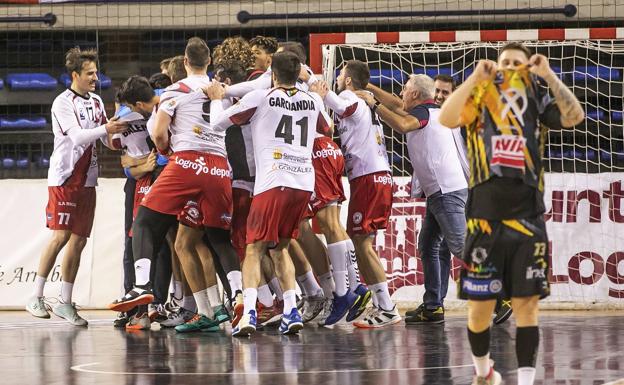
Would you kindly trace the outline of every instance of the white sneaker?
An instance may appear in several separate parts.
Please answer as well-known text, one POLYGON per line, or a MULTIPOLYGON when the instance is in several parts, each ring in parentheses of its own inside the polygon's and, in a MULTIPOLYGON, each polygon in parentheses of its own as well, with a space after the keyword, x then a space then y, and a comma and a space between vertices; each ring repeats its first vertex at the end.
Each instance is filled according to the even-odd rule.
POLYGON ((160 326, 166 328, 172 328, 179 325, 185 323, 194 317, 195 313, 181 307, 176 312, 170 313, 165 321, 160 322, 160 326))
POLYGON ((490 359, 490 371, 486 377, 475 376, 473 380, 472 385, 500 385, 502 382, 502 378, 499 372, 495 371, 493 365, 494 367, 494 362, 490 359))
POLYGON ((32 296, 28 301, 25 308, 29 313, 36 317, 41 318, 49 319, 50 317, 48 310, 50 307, 45 302, 45 297, 40 297, 32 296))
POLYGON ((53 313, 59 317, 65 319, 73 325, 78 326, 87 326, 89 323, 78 314, 74 303, 68 304, 63 303, 59 303, 52 308, 53 313))
POLYGON ((362 319, 353 323, 355 327, 362 328, 378 328, 390 325, 395 324, 401 321, 401 317, 398 312, 396 305, 395 305, 392 310, 386 310, 379 308, 374 308, 362 319))
POLYGON ((323 309, 318 318, 318 325, 320 326, 324 326, 326 320, 329 316, 330 315, 332 310, 333 298, 329 298, 325 300, 323 307, 323 309))

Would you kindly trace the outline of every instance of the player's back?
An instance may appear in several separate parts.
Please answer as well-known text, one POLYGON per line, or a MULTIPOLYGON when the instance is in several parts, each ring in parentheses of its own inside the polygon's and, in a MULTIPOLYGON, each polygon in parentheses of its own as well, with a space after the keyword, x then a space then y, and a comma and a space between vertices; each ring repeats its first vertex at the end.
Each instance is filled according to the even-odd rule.
POLYGON ((362 99, 358 98, 352 91, 346 90, 340 93, 340 97, 352 102, 351 106, 340 116, 337 131, 339 135, 344 156, 346 169, 349 180, 365 175, 382 171, 390 171, 387 155, 383 130, 382 126, 375 112, 370 109, 362 99))
POLYGON ((68 88, 55 98, 51 109, 54 138, 54 149, 50 159, 50 167, 48 173, 48 185, 53 186, 62 186, 70 176, 77 173, 86 174, 85 186, 95 186, 97 182, 97 156, 92 143, 81 145, 75 145, 68 134, 68 130, 87 130, 96 128, 107 122, 104 108, 104 104, 98 95, 91 93, 86 97, 80 95, 68 88), (75 170, 77 166, 80 170, 75 170))
POLYGON ((251 97, 259 99, 251 124, 254 153, 256 164, 256 181, 254 193, 258 194, 269 189, 282 186, 294 188, 306 191, 314 191, 314 173, 311 154, 315 136, 319 125, 325 127, 327 123, 321 113, 322 103, 319 99, 311 94, 295 89, 274 88, 269 90, 255 91, 251 97))

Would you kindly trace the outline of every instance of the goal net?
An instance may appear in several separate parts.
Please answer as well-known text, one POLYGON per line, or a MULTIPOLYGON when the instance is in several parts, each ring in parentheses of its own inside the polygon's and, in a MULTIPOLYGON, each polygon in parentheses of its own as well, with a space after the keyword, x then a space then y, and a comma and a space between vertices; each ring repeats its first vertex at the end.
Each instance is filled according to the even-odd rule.
MULTIPOLYGON (((565 36, 586 36, 583 40, 539 40, 540 37, 553 35, 540 29, 533 40, 519 39, 533 51, 547 56, 554 71, 573 90, 586 111, 586 120, 571 131, 550 131, 543 158, 547 173, 545 197, 547 210, 546 217, 550 242, 550 269, 548 274, 553 294, 543 302, 544 306, 559 308, 624 308, 624 209, 623 204, 624 156, 622 116, 622 88, 624 68, 624 36, 615 31, 565 30, 565 36), (596 34, 600 39, 587 39, 596 34)), ((372 34, 338 34, 313 36, 311 50, 321 48, 323 77, 333 86, 338 73, 346 61, 356 59, 369 63, 372 83, 398 95, 409 74, 450 75, 460 84, 471 73, 479 59, 496 60, 498 49, 507 41, 468 41, 430 42, 422 41, 422 32, 415 33, 417 42, 409 42, 409 33, 400 33, 401 42, 393 42, 372 34)), ((421 302, 424 291, 422 269, 417 242, 425 210, 424 200, 409 199, 409 183, 411 172, 405 137, 385 127, 387 149, 395 180, 394 205, 389 228, 377 235, 376 245, 387 273, 394 299, 407 306, 421 302)), ((461 306, 462 302, 456 299, 456 284, 450 279, 447 307, 461 306)), ((459 264, 454 258, 452 279, 458 278, 459 264)), ((483 31, 469 31, 464 36, 484 37, 483 31)), ((450 36, 459 37, 461 32, 452 32, 450 36)), ((312 62, 316 70, 322 64, 312 62)))

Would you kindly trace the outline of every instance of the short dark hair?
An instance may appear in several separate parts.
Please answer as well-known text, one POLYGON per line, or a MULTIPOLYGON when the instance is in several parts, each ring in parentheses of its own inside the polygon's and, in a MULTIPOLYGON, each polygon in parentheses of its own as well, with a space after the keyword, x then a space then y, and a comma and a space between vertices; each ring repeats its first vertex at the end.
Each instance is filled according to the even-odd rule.
POLYGON ((357 90, 358 89, 366 89, 370 79, 370 72, 367 64, 361 61, 357 60, 348 60, 345 65, 345 75, 351 78, 353 87, 357 90))
POLYGON ((180 55, 171 59, 167 71, 172 83, 175 83, 187 77, 186 70, 184 64, 184 56, 180 55))
POLYGON ((509 42, 502 46, 499 51, 499 57, 504 51, 509 50, 518 50, 522 52, 526 55, 527 59, 531 57, 531 52, 526 46, 519 42, 509 42))
POLYGON ((161 69, 166 68, 168 68, 168 66, 170 62, 173 58, 174 57, 169 57, 171 58, 166 58, 160 61, 159 65, 161 69))
POLYGON ((210 50, 205 41, 198 37, 193 37, 188 40, 185 50, 185 55, 188 61, 189 66, 196 68, 202 68, 207 66, 210 62, 210 50))
POLYGON ((452 76, 444 74, 437 74, 433 79, 434 81, 438 80, 445 83, 450 83, 452 86, 452 90, 455 90, 456 86, 456 82, 454 78, 452 76))
POLYGON ((257 36, 253 38, 249 41, 251 46, 258 46, 269 54, 273 54, 277 51, 278 45, 277 39, 270 37, 261 36, 257 36))
POLYGON ((122 103, 134 105, 138 102, 150 102, 154 96, 154 92, 147 78, 138 75, 134 75, 127 79, 121 86, 118 93, 119 101, 122 103))
POLYGON ((171 79, 169 76, 162 73, 155 73, 149 78, 149 82, 150 86, 154 89, 164 89, 171 85, 172 83, 171 79))
POLYGON ((97 50, 93 49, 94 48, 82 50, 77 45, 76 47, 69 49, 65 57, 65 66, 71 77, 72 72, 76 72, 79 74, 81 73, 84 63, 92 62, 97 63, 98 59, 98 55, 97 50))
POLYGON ((247 72, 241 63, 235 60, 230 59, 226 60, 223 60, 216 66, 214 71, 215 77, 219 77, 221 81, 225 81, 228 77, 231 80, 232 84, 236 84, 245 81, 247 77, 247 72))
POLYGON ((301 63, 306 63, 307 59, 307 56, 305 52, 305 49, 302 43, 294 41, 288 41, 286 42, 282 42, 278 44, 279 48, 282 48, 284 52, 291 52, 295 54, 299 59, 301 63))
POLYGON ((284 85, 294 85, 299 77, 301 66, 299 59, 293 52, 280 52, 274 54, 273 57, 271 68, 278 82, 284 85))

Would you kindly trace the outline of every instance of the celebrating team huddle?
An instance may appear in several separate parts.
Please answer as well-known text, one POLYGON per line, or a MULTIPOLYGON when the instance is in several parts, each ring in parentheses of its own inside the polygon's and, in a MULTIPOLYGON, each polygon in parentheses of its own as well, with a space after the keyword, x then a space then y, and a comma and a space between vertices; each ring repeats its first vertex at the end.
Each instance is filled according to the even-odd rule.
POLYGON ((382 122, 406 137, 414 172, 412 192, 427 196, 427 214, 418 248, 423 252, 430 246, 440 254, 424 267, 426 292, 422 306, 405 314, 407 323, 443 322, 449 266, 444 266, 443 248, 464 259, 459 295, 469 300, 468 332, 476 370, 475 383, 496 384, 501 380, 489 359, 489 322, 497 300, 510 299, 518 321, 518 359, 524 383, 532 383, 537 345, 537 299, 548 295, 548 283, 544 275, 547 240, 543 221, 540 125, 558 129, 572 126, 584 118, 576 97, 555 78, 544 56, 531 54, 520 44, 503 47, 498 65, 483 60, 459 89, 444 91, 443 83, 455 85, 452 78, 412 75, 398 98, 370 84, 368 64, 357 60, 347 61, 337 79, 337 93, 310 72, 302 45, 259 36, 248 42, 240 37, 228 38, 211 53, 203 39, 190 38, 183 55, 162 64, 163 73, 148 79, 133 75, 119 87, 115 117, 109 120, 95 91, 97 52, 71 49, 65 63, 72 76, 72 87, 57 97, 52 108, 55 148, 51 159, 46 223, 54 235, 41 258, 33 296, 25 308, 36 317, 50 318, 42 290, 58 253, 66 246, 62 267, 61 300, 51 311, 77 326, 87 325, 71 300, 81 252, 93 225, 97 176, 96 139, 121 152, 121 160, 126 176, 126 251, 124 257, 124 295, 108 306, 120 314, 114 325, 131 330, 148 330, 154 322, 180 333, 222 331, 222 323, 231 322, 233 336, 245 336, 275 324, 281 334, 295 334, 307 324, 329 326, 345 321, 359 328, 380 328, 401 322, 401 315, 391 299, 385 273, 374 246, 375 233, 387 227, 392 206, 392 178, 382 122), (505 99, 498 96, 510 87, 521 90, 527 105, 519 112, 501 105, 505 99), (340 220, 341 203, 346 200, 342 180, 346 174, 350 187, 346 230, 340 220), (322 242, 311 227, 313 219, 327 242, 322 242), (555 96, 551 99, 537 76, 546 82, 555 96), (210 63, 214 66, 214 80, 206 74, 210 63))

